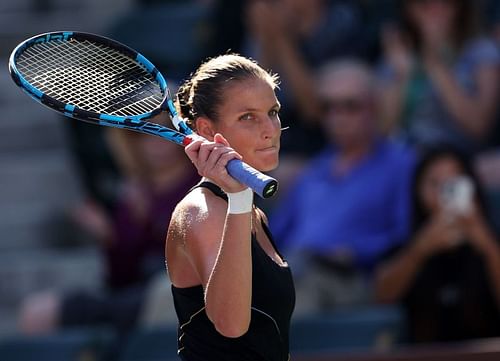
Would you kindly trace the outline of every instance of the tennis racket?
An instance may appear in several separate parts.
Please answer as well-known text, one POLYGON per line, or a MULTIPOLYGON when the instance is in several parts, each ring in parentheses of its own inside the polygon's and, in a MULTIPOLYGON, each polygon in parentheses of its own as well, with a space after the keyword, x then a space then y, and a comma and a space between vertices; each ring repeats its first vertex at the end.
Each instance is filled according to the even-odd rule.
MULTIPOLYGON (((99 125, 126 129, 158 136, 183 146, 187 145, 201 136, 194 133, 177 113, 165 79, 155 66, 141 54, 123 44, 102 36, 88 33, 66 31, 40 34, 22 42, 13 51, 9 60, 9 71, 14 82, 31 97, 40 103, 69 117, 99 125), (163 111, 167 111, 176 130, 151 122, 146 121, 163 111)), ((236 158, 227 163, 228 173, 237 180, 246 185, 263 198, 268 198, 275 194, 278 184, 276 180, 262 173, 236 158)))

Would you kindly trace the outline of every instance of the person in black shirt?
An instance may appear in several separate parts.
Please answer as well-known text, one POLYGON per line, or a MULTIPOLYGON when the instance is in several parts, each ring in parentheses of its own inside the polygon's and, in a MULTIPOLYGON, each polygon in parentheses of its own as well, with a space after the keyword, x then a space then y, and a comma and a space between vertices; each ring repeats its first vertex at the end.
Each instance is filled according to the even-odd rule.
POLYGON ((379 300, 385 302, 401 301, 407 312, 410 342, 440 342, 500 336, 500 248, 497 236, 489 220, 481 188, 467 158, 448 146, 436 146, 425 153, 420 160, 415 171, 413 195, 413 236, 407 244, 391 253, 378 269, 376 280, 376 292, 379 300))
POLYGON ((281 127, 279 116, 280 105, 275 95, 277 78, 264 70, 253 61, 239 55, 229 54, 216 57, 205 62, 179 90, 177 107, 192 129, 207 140, 196 140, 186 147, 186 152, 203 179, 177 206, 171 218, 166 245, 166 258, 179 325, 178 355, 185 361, 200 360, 234 361, 249 360, 285 361, 289 359, 288 333, 295 300, 293 281, 289 266, 274 245, 264 213, 253 204, 253 192, 227 174, 225 166, 233 158, 241 159, 258 170, 266 172, 278 167, 281 127))

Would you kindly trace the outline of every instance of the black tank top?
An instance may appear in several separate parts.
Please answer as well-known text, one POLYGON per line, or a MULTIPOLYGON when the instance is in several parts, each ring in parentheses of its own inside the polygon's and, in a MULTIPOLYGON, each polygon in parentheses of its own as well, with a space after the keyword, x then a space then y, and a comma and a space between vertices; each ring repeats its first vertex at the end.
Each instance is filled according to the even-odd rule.
MULTIPOLYGON (((201 285, 187 288, 179 288, 172 286, 174 303, 179 322, 178 335, 178 353, 181 359, 187 361, 285 361, 289 360, 289 334, 290 320, 295 302, 295 292, 290 268, 278 265, 260 246, 254 234, 252 234, 252 305, 250 326, 248 332, 239 338, 228 338, 220 334, 215 328, 205 313, 204 292, 201 285)), ((208 182, 203 182, 196 186, 210 189, 215 195, 227 200, 226 194, 215 184, 208 182)), ((264 230, 279 255, 267 225, 262 222, 264 230)))

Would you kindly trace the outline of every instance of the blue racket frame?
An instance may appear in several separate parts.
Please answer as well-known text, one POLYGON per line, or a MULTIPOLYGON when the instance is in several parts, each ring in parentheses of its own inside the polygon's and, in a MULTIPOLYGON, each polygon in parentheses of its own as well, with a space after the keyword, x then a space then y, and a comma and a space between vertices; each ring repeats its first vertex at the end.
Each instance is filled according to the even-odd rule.
MULTIPOLYGON (((148 59, 138 52, 123 44, 109 38, 90 33, 67 31, 43 33, 32 37, 21 43, 12 51, 9 61, 9 71, 14 82, 32 98, 38 102, 69 117, 98 125, 126 129, 161 137, 180 145, 185 146, 197 137, 177 113, 171 97, 167 82, 161 73, 148 59), (28 48, 36 44, 54 41, 68 41, 72 39, 79 40, 87 40, 108 46, 135 60, 149 72, 158 83, 164 94, 164 98, 158 108, 150 112, 131 116, 121 116, 98 113, 82 109, 72 104, 62 102, 46 94, 26 80, 17 67, 16 62, 20 55, 28 48), (179 131, 158 124, 146 121, 164 111, 168 112, 174 125, 179 131)), ((266 175, 237 159, 232 159, 227 166, 228 173, 233 177, 250 188, 261 197, 268 198, 274 195, 278 187, 278 182, 273 178, 266 175)))

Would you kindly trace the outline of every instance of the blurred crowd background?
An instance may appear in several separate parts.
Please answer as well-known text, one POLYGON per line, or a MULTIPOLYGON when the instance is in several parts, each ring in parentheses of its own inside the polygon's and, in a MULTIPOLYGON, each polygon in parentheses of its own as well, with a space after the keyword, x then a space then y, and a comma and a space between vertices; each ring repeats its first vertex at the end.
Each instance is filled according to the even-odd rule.
POLYGON ((147 360, 141 351, 175 345, 175 318, 164 261, 163 244, 172 208, 198 179, 181 148, 154 137, 75 122, 39 106, 16 89, 7 72, 8 55, 18 42, 41 32, 60 30, 76 30, 104 34, 137 49, 153 62, 169 80, 172 92, 205 58, 230 51, 246 55, 280 76, 282 136, 281 165, 273 174, 281 183, 277 197, 258 204, 268 212, 271 229, 296 278, 297 302, 292 331, 292 351, 302 355, 308 352, 391 351, 402 345, 429 345, 500 337, 500 1, 490 0, 110 0, 4 0, 0 5, 0 118, 0 351, 20 356, 35 340, 62 344, 99 345, 109 342, 94 358, 110 360, 147 360))

